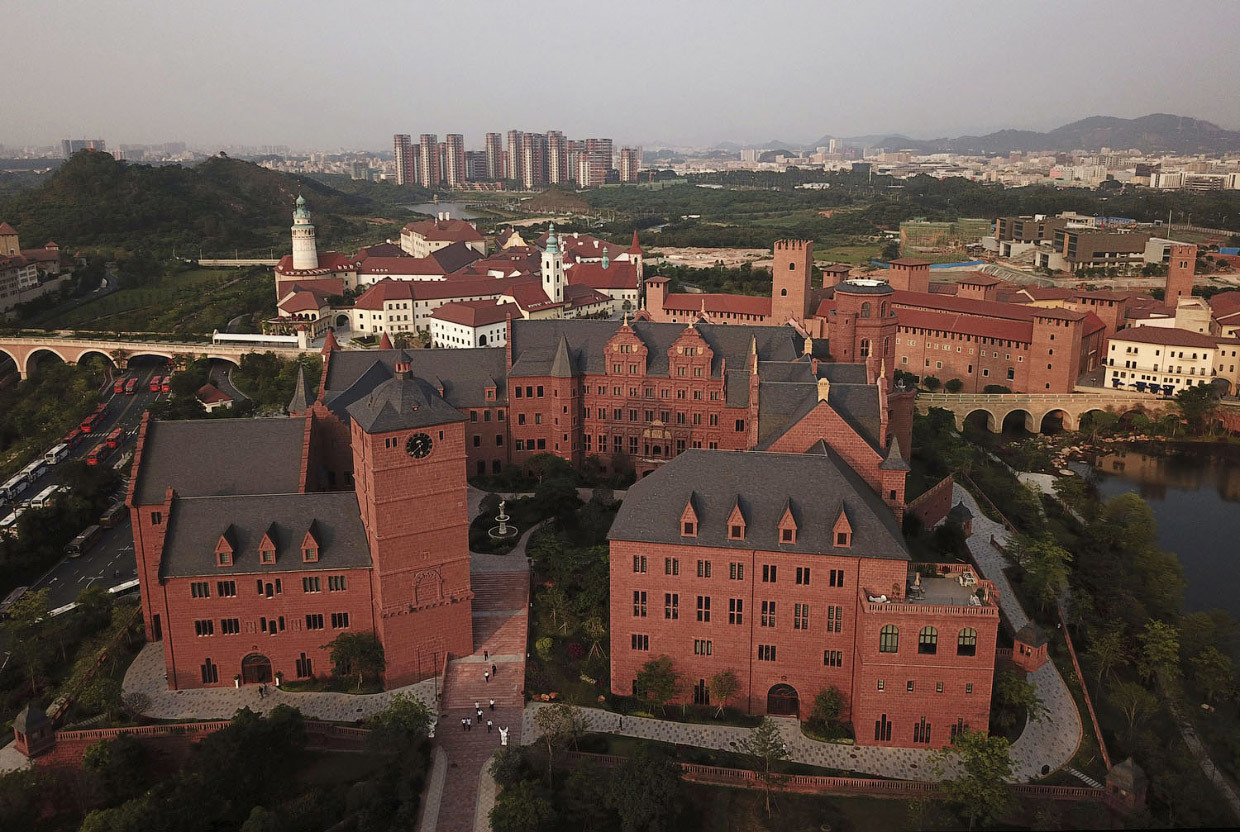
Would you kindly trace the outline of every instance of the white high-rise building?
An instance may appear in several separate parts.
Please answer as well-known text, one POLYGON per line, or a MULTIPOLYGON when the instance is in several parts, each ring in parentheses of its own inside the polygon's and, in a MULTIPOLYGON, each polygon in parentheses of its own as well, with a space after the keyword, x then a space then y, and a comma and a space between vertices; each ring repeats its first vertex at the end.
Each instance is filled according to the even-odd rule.
POLYGON ((296 205, 293 215, 293 224, 291 228, 292 243, 293 269, 298 270, 317 269, 319 265, 317 255, 315 227, 310 220, 310 215, 303 196, 299 195, 296 201, 296 205))

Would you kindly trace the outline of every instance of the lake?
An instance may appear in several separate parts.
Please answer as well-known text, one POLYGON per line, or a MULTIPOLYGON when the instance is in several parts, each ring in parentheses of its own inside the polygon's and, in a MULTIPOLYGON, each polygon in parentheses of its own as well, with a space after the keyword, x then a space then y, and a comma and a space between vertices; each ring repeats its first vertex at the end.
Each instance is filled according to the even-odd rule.
POLYGON ((1099 456, 1094 464, 1098 487, 1104 498, 1128 492, 1138 493, 1149 503, 1158 524, 1159 547, 1177 554, 1188 582, 1185 591, 1185 611, 1221 608, 1240 620, 1240 497, 1240 447, 1184 443, 1149 453, 1139 445, 1124 447, 1099 456))
POLYGON ((478 218, 482 216, 461 203, 442 201, 438 203, 407 204, 402 206, 413 212, 435 216, 441 212, 448 212, 453 219, 462 219, 469 220, 478 218))

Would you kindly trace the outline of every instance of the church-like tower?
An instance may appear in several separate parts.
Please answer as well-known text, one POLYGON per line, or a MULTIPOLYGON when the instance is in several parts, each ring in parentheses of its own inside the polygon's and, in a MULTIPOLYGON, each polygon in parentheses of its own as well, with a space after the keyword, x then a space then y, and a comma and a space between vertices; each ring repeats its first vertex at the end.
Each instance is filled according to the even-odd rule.
POLYGON ((553 222, 550 227, 546 245, 542 256, 541 271, 543 288, 548 298, 554 302, 564 302, 564 296, 565 278, 562 252, 560 252, 553 222))
POLYGON ((296 201, 296 205, 293 215, 293 224, 291 228, 293 262, 292 266, 294 270, 302 270, 317 269, 319 265, 318 261, 315 236, 315 228, 310 219, 310 215, 303 196, 299 195, 296 201))

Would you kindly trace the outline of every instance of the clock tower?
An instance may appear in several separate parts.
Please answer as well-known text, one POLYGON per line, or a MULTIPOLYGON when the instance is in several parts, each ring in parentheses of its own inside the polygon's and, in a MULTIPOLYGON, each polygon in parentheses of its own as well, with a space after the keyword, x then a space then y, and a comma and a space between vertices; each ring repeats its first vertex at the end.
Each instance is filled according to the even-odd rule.
POLYGON ((408 361, 397 362, 394 376, 348 407, 356 493, 373 561, 373 600, 377 634, 384 646, 387 667, 384 682, 389 689, 430 677, 442 667, 446 654, 468 655, 473 653, 464 416, 444 400, 439 390, 424 380, 413 376, 408 361))

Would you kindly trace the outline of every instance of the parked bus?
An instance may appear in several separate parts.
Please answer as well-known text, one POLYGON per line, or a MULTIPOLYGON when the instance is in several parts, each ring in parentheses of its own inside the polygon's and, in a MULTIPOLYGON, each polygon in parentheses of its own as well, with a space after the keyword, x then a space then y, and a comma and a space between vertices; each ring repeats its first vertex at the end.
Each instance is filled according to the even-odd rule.
POLYGON ((162 377, 156 374, 151 377, 148 391, 157 393, 161 391, 162 377))
POLYGON ((80 441, 82 434, 80 428, 75 427, 62 439, 62 443, 66 445, 70 449, 75 448, 80 441))
POLYGON ((19 475, 25 477, 28 482, 32 484, 42 477, 47 471, 47 465, 44 459, 39 459, 24 467, 19 473, 19 475))
POLYGON ((15 500, 17 496, 27 488, 29 482, 20 474, 13 477, 0 486, 0 499, 11 500, 15 500))
POLYGON ((14 604, 23 597, 30 587, 24 586, 20 586, 11 591, 0 603, 0 620, 7 619, 10 611, 14 604))
POLYGON ((97 540, 101 532, 100 526, 96 525, 92 525, 76 536, 66 547, 66 553, 72 558, 79 557, 91 548, 97 540))
POLYGON ((126 380, 124 391, 124 395, 131 396, 135 394, 138 380, 136 377, 131 377, 126 380))
POLYGON ((124 430, 121 428, 116 428, 107 435, 105 439, 105 443, 109 449, 115 449, 122 443, 124 436, 124 430))
POLYGON ((53 485, 45 488, 31 500, 31 508, 40 509, 49 507, 57 496, 67 490, 64 486, 58 485, 53 485))
POLYGON ((44 460, 47 465, 54 465, 68 457, 70 450, 69 445, 62 441, 45 453, 44 460))
POLYGON ((22 512, 15 510, 0 520, 0 536, 5 537, 16 537, 18 533, 17 521, 22 512))
POLYGON ((85 434, 91 433, 94 427, 101 419, 106 408, 106 404, 99 404, 94 413, 87 417, 83 421, 79 426, 80 431, 85 434))
POLYGON ((106 529, 115 527, 128 515, 128 506, 123 502, 118 502, 109 507, 99 518, 99 526, 106 529))
POLYGON ((125 386, 127 380, 125 376, 119 376, 114 380, 113 387, 113 394, 118 395, 123 394, 125 386))
POLYGON ((104 443, 100 443, 91 450, 88 454, 86 460, 88 466, 97 466, 108 457, 111 449, 104 443))
POLYGON ((166 393, 171 393, 171 386, 172 376, 164 376, 161 382, 161 392, 166 393))

